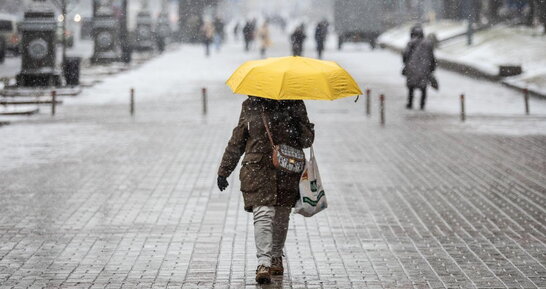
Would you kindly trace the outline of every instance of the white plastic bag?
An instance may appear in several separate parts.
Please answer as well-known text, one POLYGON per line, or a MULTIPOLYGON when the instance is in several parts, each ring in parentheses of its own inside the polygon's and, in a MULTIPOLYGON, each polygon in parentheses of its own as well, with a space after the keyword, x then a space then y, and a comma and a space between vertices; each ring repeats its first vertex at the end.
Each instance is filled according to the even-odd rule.
POLYGON ((310 155, 310 159, 306 163, 306 165, 299 182, 300 198, 296 204, 294 213, 300 214, 306 217, 310 217, 327 208, 327 202, 314 153, 313 149, 311 146, 310 155))

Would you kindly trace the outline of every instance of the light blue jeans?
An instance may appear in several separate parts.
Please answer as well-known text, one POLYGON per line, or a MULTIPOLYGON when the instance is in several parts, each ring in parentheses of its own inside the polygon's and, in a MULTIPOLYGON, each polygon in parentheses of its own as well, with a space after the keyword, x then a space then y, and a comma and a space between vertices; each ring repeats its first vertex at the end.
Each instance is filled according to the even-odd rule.
POLYGON ((289 220, 291 211, 291 207, 265 206, 255 206, 253 209, 255 242, 257 251, 258 265, 262 265, 267 267, 271 267, 271 259, 274 257, 282 257, 284 245, 286 238, 289 224, 289 220))

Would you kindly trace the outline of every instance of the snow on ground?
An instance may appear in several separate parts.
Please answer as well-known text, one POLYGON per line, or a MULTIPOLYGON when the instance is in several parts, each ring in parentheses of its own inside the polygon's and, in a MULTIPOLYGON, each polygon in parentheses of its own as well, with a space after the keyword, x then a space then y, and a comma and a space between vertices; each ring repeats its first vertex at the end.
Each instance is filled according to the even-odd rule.
MULTIPOLYGON (((76 98, 67 100, 65 104, 93 104, 124 103, 128 101, 130 88, 134 88, 136 96, 139 100, 146 100, 155 98, 168 92, 176 91, 180 93, 195 93, 197 96, 200 91, 195 91, 195 86, 206 87, 209 82, 224 82, 234 70, 244 61, 252 59, 251 56, 241 53, 232 53, 226 52, 240 49, 239 45, 229 44, 218 53, 213 51, 212 55, 208 58, 204 57, 204 48, 200 45, 185 45, 175 51, 168 51, 137 69, 110 76, 102 83, 95 86, 91 89, 84 90, 82 94, 76 98), (187 83, 192 83, 191 87, 187 87, 187 83), (173 85, 165 85, 165 83, 173 85)), ((255 59, 258 55, 253 55, 255 59)))
MULTIPOLYGON (((546 130, 546 101, 540 98, 530 97, 530 103, 531 116, 525 116, 523 94, 515 90, 504 86, 498 83, 469 77, 450 71, 439 68, 435 73, 440 84, 440 91, 429 89, 426 113, 417 110, 407 111, 403 109, 406 99, 405 78, 401 75, 402 65, 402 60, 400 55, 390 51, 382 50, 371 51, 367 44, 347 44, 340 53, 335 50, 335 42, 329 42, 329 50, 326 54, 326 59, 336 61, 349 70, 355 77, 362 89, 368 88, 372 89, 374 114, 376 110, 376 98, 379 93, 385 93, 387 100, 387 118, 392 120, 392 114, 396 113, 409 116, 438 116, 443 120, 449 119, 453 127, 446 128, 478 133, 515 135, 536 134, 544 134, 546 130), (465 107, 467 115, 467 120, 464 124, 459 121, 461 94, 465 94, 465 107)), ((420 92, 416 91, 414 102, 414 108, 418 107, 420 92)), ((436 117, 432 117, 426 121, 435 121, 436 117)))
MULTIPOLYGON (((444 20, 431 23, 427 23, 422 26, 426 35, 434 33, 439 41, 440 41, 465 33, 467 26, 465 22, 444 20)), ((378 42, 381 43, 386 43, 398 49, 404 49, 410 38, 410 28, 416 24, 413 21, 399 26, 384 33, 379 37, 378 42)))
MULTIPOLYGON (((432 89, 427 90, 429 94, 427 105, 427 110, 434 113, 455 114, 460 113, 460 94, 466 94, 466 110, 468 114, 479 115, 521 115, 524 111, 523 95, 515 90, 505 87, 495 82, 467 77, 454 72, 442 69, 438 69, 435 73, 440 84, 440 90, 436 91, 432 89)), ((370 50, 366 44, 350 44, 340 52, 329 51, 326 57, 339 63, 355 75, 362 89, 371 88, 375 93, 384 92, 391 97, 396 97, 402 100, 406 100, 405 78, 401 75, 402 65, 401 55, 385 50, 370 50)), ((546 115, 546 102, 542 99, 531 97, 529 102, 533 114, 546 115)), ((414 105, 418 103, 421 93, 417 91, 414 105)))
POLYGON ((37 105, 20 105, 14 106, 10 105, 8 106, 4 105, 0 105, 0 115, 3 113, 20 113, 25 112, 34 111, 39 108, 38 107, 37 105))
MULTIPOLYGON (((4 63, 0 64, 0 78, 11 77, 13 77, 20 70, 21 64, 21 59, 20 57, 16 57, 8 56, 7 58, 6 56, 4 63)), ((2 86, 3 88, 3 84, 1 84, 2 86)))
MULTIPOLYGON (((456 124, 458 129, 489 133, 524 134, 534 134, 546 131, 546 100, 531 98, 531 117, 525 119, 523 99, 521 93, 493 82, 474 79, 452 72, 440 69, 436 72, 441 88, 440 92, 430 90, 425 113, 417 110, 407 111, 404 107, 406 100, 405 80, 400 73, 402 67, 401 58, 398 54, 385 50, 371 50, 367 44, 346 44, 341 52, 336 49, 335 35, 330 34, 325 59, 336 61, 350 72, 363 90, 370 88, 373 92, 373 117, 377 117, 377 97, 379 93, 385 93, 387 100, 387 118, 391 121, 400 121, 406 117, 439 115, 442 120, 449 120, 450 124, 456 124), (466 106, 468 121, 464 125, 458 122, 460 107, 459 96, 462 92, 466 95, 466 106)), ((230 40, 219 52, 213 51, 209 58, 204 57, 204 49, 202 45, 182 45, 177 49, 168 51, 137 68, 104 78, 103 82, 92 87, 84 89, 82 94, 76 97, 64 98, 64 105, 59 108, 60 113, 56 118, 62 118, 63 107, 77 108, 87 115, 98 107, 105 111, 119 113, 119 110, 109 108, 128 105, 130 88, 135 88, 137 112, 140 107, 174 100, 177 104, 172 113, 184 113, 184 111, 200 109, 201 95, 201 87, 209 87, 210 113, 212 117, 220 108, 238 110, 238 102, 245 96, 233 96, 224 83, 233 71, 245 61, 260 58, 256 43, 251 53, 243 53, 243 43, 230 40), (178 103, 187 103, 181 108, 178 103), (85 109, 86 105, 94 108, 85 109)), ((331 102, 321 101, 307 101, 311 117, 323 121, 335 121, 340 118, 349 118, 359 122, 364 120, 364 96, 358 103, 354 103, 354 97, 331 102)), ((268 56, 285 56, 290 54, 287 35, 280 33, 277 29, 272 29, 273 45, 268 52, 268 56)), ((313 38, 310 34, 305 46, 305 56, 315 57, 313 38)), ((50 119, 46 112, 41 112, 41 118, 50 119)), ((416 93, 415 108, 418 104, 420 95, 416 93)), ((221 112, 217 118, 226 121, 221 112)), ((233 119, 237 119, 238 111, 233 113, 233 119)))
POLYGON ((478 32, 474 35, 472 47, 467 46, 466 37, 461 37, 442 43, 438 53, 439 57, 462 63, 482 69, 492 74, 498 74, 500 65, 509 64, 522 65, 524 73, 534 73, 537 69, 545 71, 546 63, 546 36, 537 34, 535 30, 524 27, 509 27, 502 25, 498 25, 489 29, 478 32))
MULTIPOLYGON (((471 67, 487 75, 494 76, 499 75, 499 65, 521 65, 524 73, 515 77, 510 77, 502 80, 506 83, 519 88, 527 88, 540 94, 546 95, 546 45, 546 36, 539 30, 527 27, 510 27, 503 25, 497 25, 492 28, 476 32, 473 37, 473 46, 468 46, 466 36, 458 37, 442 42, 436 51, 436 55, 438 59, 471 67)), ((435 33, 440 41, 465 32, 466 26, 465 22, 439 21, 423 25, 426 34, 435 33)), ((380 42, 388 45, 397 49, 403 49, 409 39, 409 30, 413 24, 406 24, 384 33, 380 38, 380 42)))

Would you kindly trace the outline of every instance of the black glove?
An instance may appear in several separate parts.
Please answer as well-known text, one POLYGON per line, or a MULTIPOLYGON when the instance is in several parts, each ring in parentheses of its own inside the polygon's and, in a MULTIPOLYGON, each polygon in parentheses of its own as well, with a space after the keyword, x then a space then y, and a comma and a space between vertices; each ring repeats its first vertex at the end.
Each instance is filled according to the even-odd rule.
POLYGON ((218 175, 217 182, 218 188, 222 191, 226 189, 227 188, 229 184, 226 178, 227 177, 219 176, 218 175))

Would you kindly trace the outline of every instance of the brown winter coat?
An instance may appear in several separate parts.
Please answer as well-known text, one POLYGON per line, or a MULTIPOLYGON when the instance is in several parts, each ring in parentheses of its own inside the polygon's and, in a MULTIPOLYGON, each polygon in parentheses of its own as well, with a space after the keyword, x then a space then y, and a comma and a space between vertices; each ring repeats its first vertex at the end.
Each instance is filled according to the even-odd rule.
POLYGON ((281 172, 272 165, 272 147, 268 138, 261 116, 265 107, 265 114, 270 124, 271 131, 275 144, 285 144, 299 148, 307 148, 311 146, 314 140, 314 125, 309 122, 304 101, 272 101, 254 97, 250 97, 242 103, 242 109, 239 121, 226 148, 218 173, 219 176, 228 177, 236 167, 240 157, 244 154, 240 172, 241 190, 243 194, 245 210, 251 212, 253 206, 286 206, 293 207, 299 198, 299 181, 300 175, 281 172))

